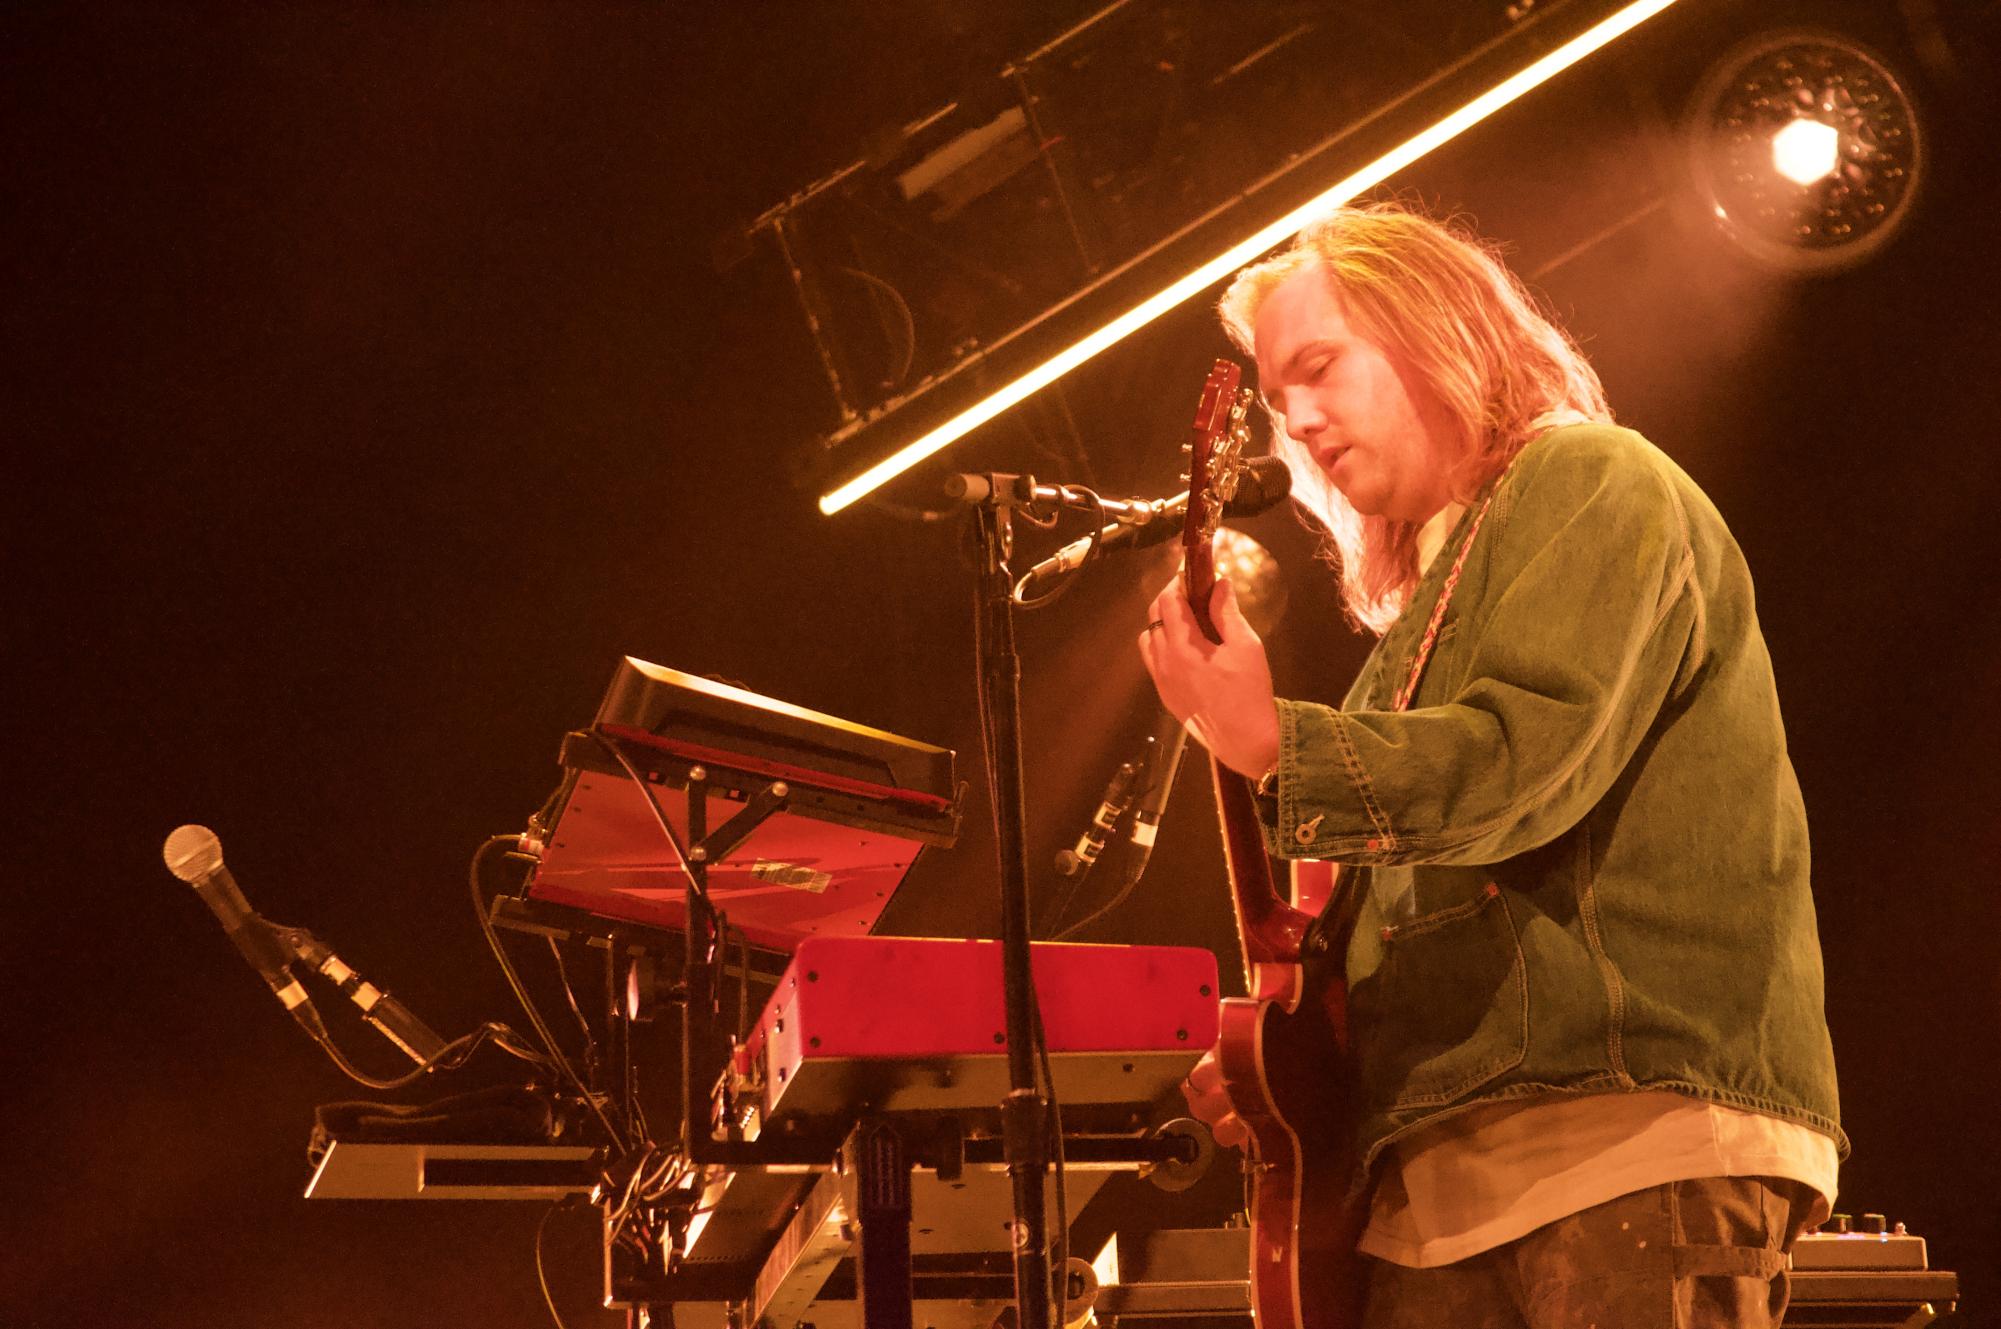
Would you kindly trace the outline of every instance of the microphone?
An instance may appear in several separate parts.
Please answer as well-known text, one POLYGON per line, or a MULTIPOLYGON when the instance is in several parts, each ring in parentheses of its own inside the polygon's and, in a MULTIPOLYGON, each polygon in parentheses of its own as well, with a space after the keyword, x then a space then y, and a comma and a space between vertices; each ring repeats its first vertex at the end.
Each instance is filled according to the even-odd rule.
POLYGON ((1061 851, 1056 856, 1056 868, 1064 877, 1080 876, 1094 865, 1115 828, 1116 823, 1132 800, 1131 787, 1139 769, 1132 761, 1120 765, 1108 784, 1097 812, 1078 840, 1075 848, 1061 851))
POLYGON ((290 973, 291 954, 271 928, 250 906, 224 863, 219 838, 207 826, 183 825, 169 835, 162 850, 165 863, 174 876, 191 885, 221 924, 235 946, 307 1032, 318 1038, 326 1036, 324 1026, 300 982, 290 973))
POLYGON ((1162 709, 1155 735, 1149 737, 1145 780, 1135 797, 1131 837, 1138 856, 1130 877, 1137 881, 1153 848, 1163 814, 1184 755, 1187 742, 1187 730, 1174 716, 1162 709))
MULTIPOLYGON (((1150 547, 1164 542, 1179 533, 1190 495, 1185 491, 1171 499, 1129 503, 1121 519, 1102 528, 1097 537, 1100 550, 1150 547)), ((1288 497, 1293 477, 1283 461, 1274 456, 1249 457, 1239 479, 1235 495, 1224 505, 1224 516, 1245 517, 1261 514, 1288 497)), ((1067 544, 1026 572, 1017 588, 1017 596, 1028 592, 1036 583, 1049 581, 1079 567, 1090 553, 1093 537, 1086 536, 1067 544)))

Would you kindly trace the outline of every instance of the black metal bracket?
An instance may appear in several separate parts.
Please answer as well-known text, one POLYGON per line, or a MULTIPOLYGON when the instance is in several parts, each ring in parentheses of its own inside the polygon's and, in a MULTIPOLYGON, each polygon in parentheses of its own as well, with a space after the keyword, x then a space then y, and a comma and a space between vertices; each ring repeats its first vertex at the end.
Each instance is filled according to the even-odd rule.
POLYGON ((728 855, 743 843, 765 820, 785 806, 790 794, 789 786, 784 781, 775 781, 756 792, 741 809, 713 833, 691 845, 688 853, 692 861, 713 862, 728 855))

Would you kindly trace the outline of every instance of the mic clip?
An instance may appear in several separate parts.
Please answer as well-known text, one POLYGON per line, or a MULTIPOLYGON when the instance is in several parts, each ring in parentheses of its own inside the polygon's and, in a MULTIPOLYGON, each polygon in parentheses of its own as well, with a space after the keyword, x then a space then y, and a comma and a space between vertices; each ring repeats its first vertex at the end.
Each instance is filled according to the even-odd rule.
POLYGON ((1134 784, 1139 769, 1134 762, 1125 762, 1117 769, 1104 792, 1099 808, 1073 848, 1060 851, 1055 858, 1059 874, 1068 877, 1080 877, 1089 872, 1113 835, 1119 820, 1131 805, 1135 795, 1134 784))
POLYGON ((267 924, 272 935, 299 961, 326 978, 359 1009, 364 1019, 420 1066, 429 1067, 446 1049, 446 1042, 392 995, 366 981, 307 929, 267 924))

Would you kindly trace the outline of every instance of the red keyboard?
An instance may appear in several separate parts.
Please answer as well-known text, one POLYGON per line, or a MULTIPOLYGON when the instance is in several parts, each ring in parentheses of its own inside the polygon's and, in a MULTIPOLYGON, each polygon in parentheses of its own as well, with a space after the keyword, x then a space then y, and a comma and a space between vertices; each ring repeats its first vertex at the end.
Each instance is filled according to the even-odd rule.
MULTIPOLYGON (((857 937, 804 940, 733 1065, 739 1110, 753 1103, 763 1130, 787 1122, 792 1130, 843 1120, 865 1113, 994 1109, 1008 1091, 1001 949, 996 941, 857 937)), ((1213 953, 1200 948, 1036 943, 1032 963, 1058 1102, 1070 1108, 1143 1109, 1178 1083, 1218 1035, 1217 964, 1213 953)))

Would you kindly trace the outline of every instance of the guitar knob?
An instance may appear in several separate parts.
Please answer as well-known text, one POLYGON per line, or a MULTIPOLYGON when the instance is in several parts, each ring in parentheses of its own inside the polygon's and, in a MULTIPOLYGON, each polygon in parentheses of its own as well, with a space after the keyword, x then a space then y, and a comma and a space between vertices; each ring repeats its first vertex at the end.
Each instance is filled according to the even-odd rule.
POLYGON ((1184 453, 1192 453, 1192 444, 1184 442, 1180 446, 1180 450, 1184 453))

